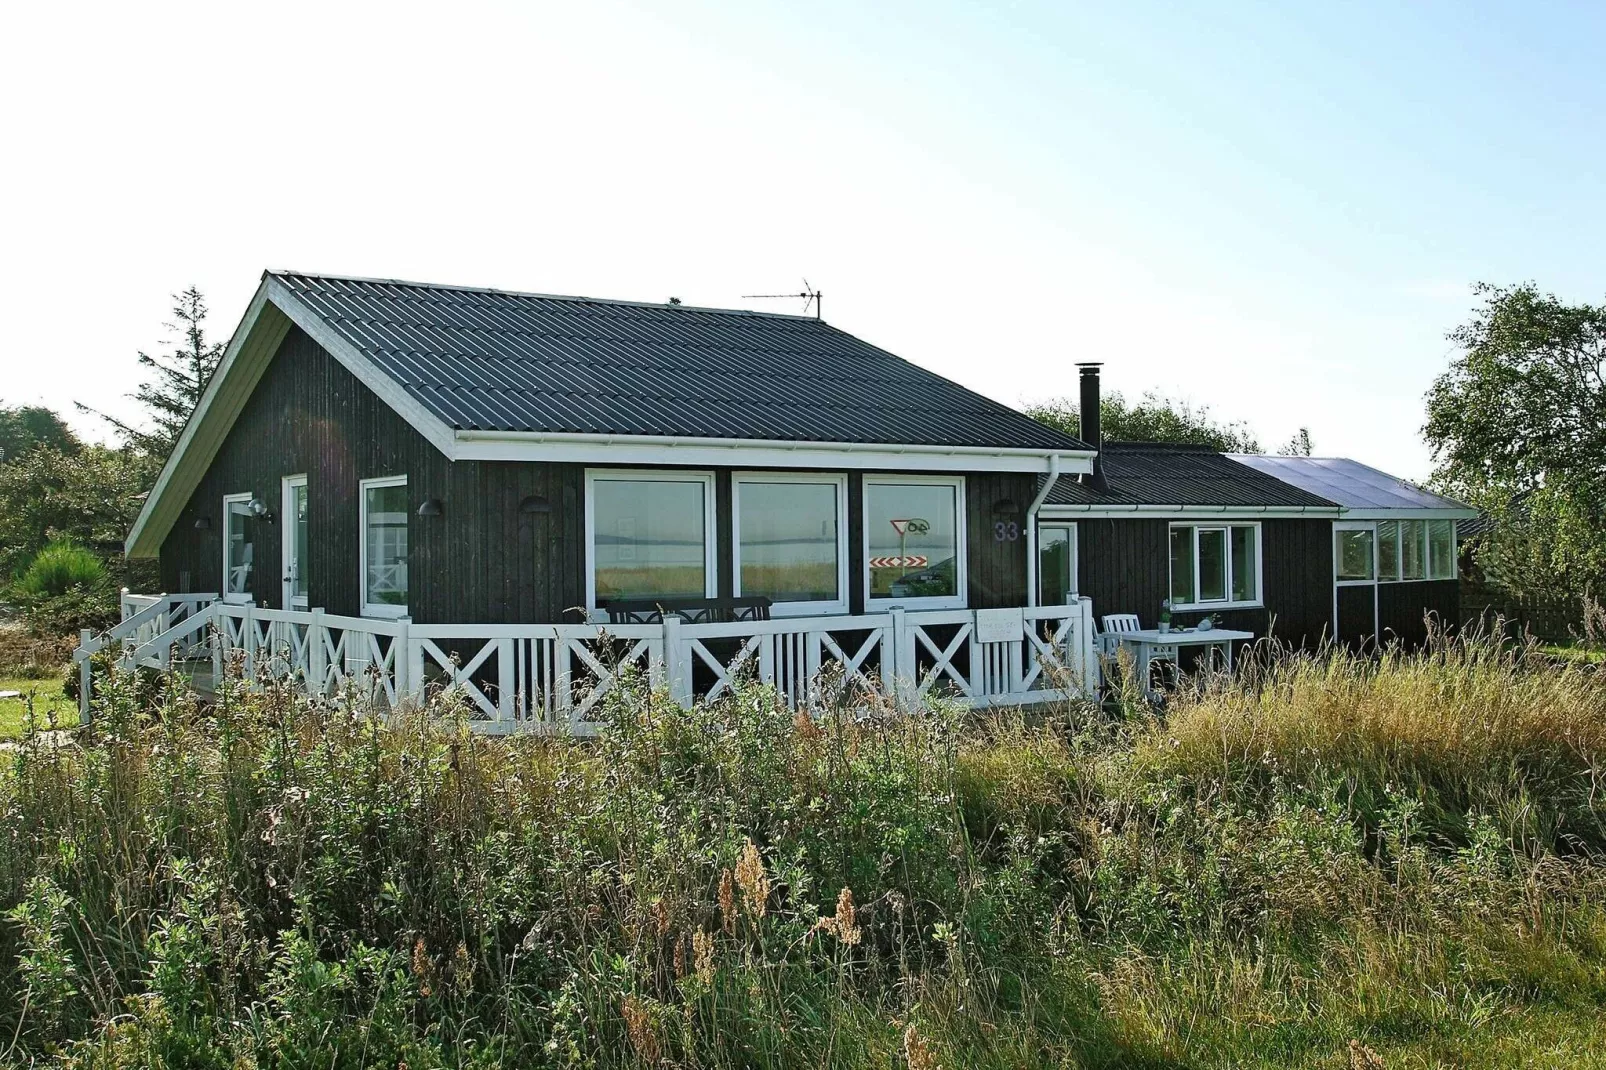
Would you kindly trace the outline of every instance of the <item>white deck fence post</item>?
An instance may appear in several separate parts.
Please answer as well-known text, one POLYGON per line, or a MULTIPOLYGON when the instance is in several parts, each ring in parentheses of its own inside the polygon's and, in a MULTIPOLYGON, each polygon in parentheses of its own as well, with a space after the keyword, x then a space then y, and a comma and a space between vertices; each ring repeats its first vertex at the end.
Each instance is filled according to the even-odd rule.
POLYGON ((662 625, 667 684, 671 698, 682 706, 689 708, 693 703, 692 669, 686 642, 681 634, 682 622, 678 616, 665 615, 662 625))
POLYGON ((898 706, 908 709, 913 707, 916 696, 916 676, 917 666, 913 634, 909 627, 905 610, 901 607, 894 607, 889 610, 892 622, 891 663, 885 668, 886 682, 898 706))

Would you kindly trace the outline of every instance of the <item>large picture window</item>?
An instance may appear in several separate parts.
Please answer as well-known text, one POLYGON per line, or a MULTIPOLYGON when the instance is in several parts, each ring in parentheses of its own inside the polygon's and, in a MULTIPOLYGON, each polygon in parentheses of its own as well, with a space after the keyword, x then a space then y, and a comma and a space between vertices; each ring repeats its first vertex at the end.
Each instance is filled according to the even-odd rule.
POLYGON ((1245 523, 1200 525, 1175 524, 1170 527, 1170 589, 1172 609, 1218 608, 1260 605, 1260 579, 1259 524, 1245 523))
POLYGON ((587 519, 589 570, 589 604, 593 609, 612 599, 654 599, 664 601, 715 596, 714 521, 714 489, 710 473, 594 471, 587 472, 587 519))
POLYGON ((363 480, 360 485, 360 522, 362 530, 362 558, 361 565, 363 612, 371 616, 401 617, 408 613, 408 526, 409 518, 407 480, 405 476, 363 480))
POLYGON ((223 598, 226 603, 248 603, 253 597, 254 546, 251 537, 252 516, 249 505, 253 497, 250 492, 226 495, 223 500, 223 598))
POLYGON ((864 483, 864 531, 867 602, 880 605, 895 604, 931 608, 963 608, 966 603, 964 488, 963 478, 866 476, 864 483))
POLYGON ((735 593, 740 596, 765 596, 772 600, 775 615, 847 611, 846 477, 833 475, 748 473, 733 477, 735 593))

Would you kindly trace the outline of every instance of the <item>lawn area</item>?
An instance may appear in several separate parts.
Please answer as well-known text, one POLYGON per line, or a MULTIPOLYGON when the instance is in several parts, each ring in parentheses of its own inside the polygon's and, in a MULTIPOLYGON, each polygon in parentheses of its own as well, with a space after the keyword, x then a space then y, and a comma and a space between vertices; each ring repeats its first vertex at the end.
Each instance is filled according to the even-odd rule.
POLYGON ((51 711, 55 711, 57 722, 65 726, 78 723, 77 704, 63 693, 61 678, 32 679, 0 678, 0 692, 17 691, 22 695, 17 698, 0 698, 0 739, 17 737, 22 734, 28 699, 32 697, 36 717, 41 726, 45 726, 51 711))
POLYGON ((1544 653, 1551 656, 1584 663, 1598 665, 1606 662, 1606 649, 1575 644, 1545 644, 1540 648, 1544 653))

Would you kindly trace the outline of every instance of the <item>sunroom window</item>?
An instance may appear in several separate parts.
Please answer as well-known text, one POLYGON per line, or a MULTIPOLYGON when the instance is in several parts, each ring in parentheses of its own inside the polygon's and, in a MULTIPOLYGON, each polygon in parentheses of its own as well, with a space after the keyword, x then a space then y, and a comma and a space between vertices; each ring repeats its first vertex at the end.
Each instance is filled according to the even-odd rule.
POLYGON ((738 474, 733 480, 733 506, 735 514, 735 589, 738 596, 764 596, 772 599, 775 614, 846 612, 846 477, 810 474, 738 474))
POLYGON ((1426 575, 1426 522, 1421 520, 1406 520, 1400 522, 1401 542, 1400 559, 1400 578, 1407 581, 1424 579, 1426 575))
POLYGON ((406 617, 409 591, 408 560, 408 497, 406 476, 365 480, 361 482, 362 574, 363 612, 370 616, 406 617))
POLYGON ((1374 531, 1369 528, 1334 528, 1336 579, 1341 582, 1370 582, 1374 580, 1374 531))
POLYGON ((1170 530, 1170 588, 1172 608, 1211 608, 1258 605, 1260 596, 1259 525, 1251 523, 1239 524, 1173 525, 1170 530))
POLYGON ((864 515, 868 602, 917 606, 927 608, 960 608, 966 605, 963 506, 964 484, 962 478, 934 477, 865 477, 864 515))
POLYGON ((1456 535, 1455 522, 1450 520, 1436 520, 1428 522, 1429 559, 1429 577, 1436 580, 1455 579, 1457 572, 1455 545, 1456 535))
POLYGON ((651 599, 665 602, 714 596, 715 592, 713 525, 714 492, 712 476, 708 473, 652 472, 648 473, 595 470, 587 475, 591 607, 616 599, 651 599))

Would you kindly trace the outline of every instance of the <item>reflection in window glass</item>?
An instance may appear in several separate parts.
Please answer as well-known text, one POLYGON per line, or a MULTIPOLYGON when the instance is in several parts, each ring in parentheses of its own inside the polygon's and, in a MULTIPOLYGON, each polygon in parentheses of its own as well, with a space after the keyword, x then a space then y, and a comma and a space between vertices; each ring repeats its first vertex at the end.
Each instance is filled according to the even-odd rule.
POLYGON ((1337 579, 1348 581, 1373 580, 1373 532, 1369 530, 1340 529, 1335 531, 1337 579))
POLYGON ((1173 527, 1170 532, 1171 580, 1171 601, 1173 605, 1184 605, 1194 602, 1194 588, 1193 527, 1173 527))
POLYGON ((669 599, 706 598, 707 592, 706 484, 700 480, 597 479, 593 486, 595 594, 597 600, 646 598, 669 599))
POLYGON ((288 520, 293 526, 293 547, 294 559, 291 574, 291 594, 293 599, 303 600, 307 598, 308 527, 308 490, 306 484, 292 484, 291 489, 292 516, 288 520))
POLYGON ((1257 529, 1249 526, 1236 526, 1231 529, 1231 545, 1232 601, 1253 601, 1258 597, 1257 586, 1257 562, 1256 545, 1257 529))
POLYGON ((1449 520, 1436 520, 1429 523, 1429 533, 1430 576, 1434 579, 1454 579, 1456 572, 1455 549, 1455 529, 1454 522, 1449 520))
POLYGON ((254 548, 247 533, 251 518, 248 501, 230 501, 225 503, 226 570, 224 594, 249 594, 252 589, 252 580, 254 548))
POLYGON ((405 608, 408 600, 408 493, 406 485, 367 486, 364 491, 366 529, 364 535, 366 547, 365 597, 367 605, 405 608))
POLYGON ((740 591, 743 596, 763 595, 777 602, 839 601, 842 595, 839 589, 838 486, 834 483, 753 482, 739 482, 739 531, 740 591))
POLYGON ((896 484, 867 482, 865 523, 868 539, 869 597, 902 599, 958 596, 958 488, 951 484, 896 484))
POLYGON ((1198 530, 1198 554, 1199 600, 1203 602, 1225 600, 1227 595, 1227 561, 1225 529, 1214 528, 1198 530))
POLYGON ((1377 575, 1380 580, 1389 581, 1397 579, 1399 574, 1399 525, 1397 521, 1382 521, 1377 524, 1376 535, 1377 575))
POLYGON ((1425 578, 1425 560, 1426 522, 1419 520, 1400 521, 1400 542, 1401 580, 1420 580, 1425 578))
POLYGON ((1076 588, 1074 543, 1076 530, 1074 525, 1042 525, 1039 529, 1039 605, 1066 605, 1075 595, 1076 588))

